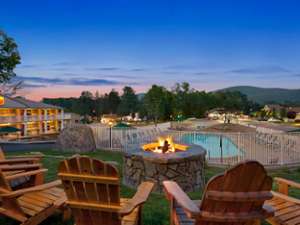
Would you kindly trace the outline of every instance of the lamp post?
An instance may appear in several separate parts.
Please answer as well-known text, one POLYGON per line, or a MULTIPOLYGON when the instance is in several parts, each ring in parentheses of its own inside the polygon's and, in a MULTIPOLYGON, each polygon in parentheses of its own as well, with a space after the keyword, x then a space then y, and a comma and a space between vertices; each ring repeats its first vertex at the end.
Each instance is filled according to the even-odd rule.
POLYGON ((111 121, 108 123, 109 127, 109 146, 111 150, 112 148, 112 129, 113 123, 111 121))

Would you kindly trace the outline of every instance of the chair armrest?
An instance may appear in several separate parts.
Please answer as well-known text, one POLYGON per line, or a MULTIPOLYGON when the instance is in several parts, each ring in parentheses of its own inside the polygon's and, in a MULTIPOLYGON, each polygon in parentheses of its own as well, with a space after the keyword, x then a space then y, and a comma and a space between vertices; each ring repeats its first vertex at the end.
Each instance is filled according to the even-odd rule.
POLYGON ((8 159, 24 158, 33 158, 42 159, 44 156, 44 154, 40 154, 41 153, 37 154, 33 154, 17 155, 12 155, 5 157, 8 159))
POLYGON ((36 192, 44 190, 61 185, 63 183, 59 180, 57 180, 44 184, 28 188, 21 189, 13 192, 0 194, 0 197, 5 198, 14 198, 23 195, 27 193, 36 192))
POLYGON ((199 216, 201 212, 200 211, 199 207, 195 204, 179 186, 176 182, 170 181, 164 181, 163 184, 166 195, 169 200, 173 200, 174 199, 183 209, 190 218, 195 218, 199 216))
POLYGON ((298 204, 300 204, 300 200, 296 198, 280 193, 273 191, 272 192, 273 196, 276 197, 277 197, 284 200, 288 202, 292 202, 298 204))
POLYGON ((263 207, 263 215, 265 218, 269 218, 274 216, 275 212, 275 209, 271 206, 267 204, 264 204, 263 207))
POLYGON ((131 199, 120 209, 119 213, 121 217, 125 216, 129 214, 136 208, 146 202, 154 186, 154 183, 148 181, 146 182, 142 182, 144 183, 140 184, 135 195, 134 195, 132 199, 131 199))
POLYGON ((12 175, 11 175, 4 177, 8 180, 14 180, 14 179, 26 176, 30 176, 40 174, 45 172, 49 170, 46 169, 37 169, 39 170, 35 170, 26 172, 19 173, 12 175))
POLYGON ((275 177, 277 178, 274 178, 275 181, 278 185, 278 192, 283 194, 288 195, 289 189, 289 187, 292 187, 300 189, 300 183, 299 183, 283 178, 275 177))
POLYGON ((31 158, 27 157, 29 158, 20 158, 8 159, 0 160, 0 165, 3 164, 10 164, 25 163, 32 163, 36 162, 40 160, 39 158, 31 158))
POLYGON ((284 178, 275 177, 274 179, 276 183, 281 184, 281 183, 283 184, 287 184, 289 186, 300 189, 300 183, 295 182, 284 178))
POLYGON ((18 164, 16 165, 0 165, 0 169, 3 171, 7 171, 22 170, 27 170, 38 169, 42 167, 42 165, 40 164, 18 164))

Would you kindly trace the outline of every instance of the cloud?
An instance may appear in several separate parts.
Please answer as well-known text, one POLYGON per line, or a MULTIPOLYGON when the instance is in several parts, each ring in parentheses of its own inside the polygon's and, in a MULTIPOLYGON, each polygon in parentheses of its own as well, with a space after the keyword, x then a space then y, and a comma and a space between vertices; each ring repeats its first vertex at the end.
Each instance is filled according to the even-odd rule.
POLYGON ((65 76, 79 76, 79 74, 74 73, 70 72, 66 72, 62 74, 65 76))
POLYGON ((85 69, 85 70, 90 71, 113 71, 121 69, 117 67, 88 67, 86 68, 85 69))
POLYGON ((163 68, 166 69, 170 69, 174 70, 172 69, 179 70, 185 70, 194 69, 197 67, 194 65, 187 65, 181 64, 183 65, 170 65, 163 68))
POLYGON ((57 68, 52 68, 49 70, 58 71, 65 71, 68 69, 63 67, 59 67, 57 68))
MULTIPOLYGON (((73 85, 77 86, 81 85, 90 86, 109 85, 113 85, 124 84, 124 82, 117 81, 108 79, 102 79, 80 78, 72 78, 68 79, 56 78, 46 78, 42 77, 26 76, 18 76, 17 79, 23 81, 28 85, 30 85, 33 87, 39 85, 45 85, 43 86, 52 85, 73 85)), ((130 84, 134 84, 136 83, 132 83, 130 84)))
POLYGON ((148 70, 144 68, 134 68, 130 69, 117 67, 86 67, 85 70, 88 71, 114 71, 121 70, 133 72, 143 72, 148 70))
POLYGON ((194 73, 194 75, 208 75, 210 73, 206 72, 198 72, 194 73))
POLYGON ((45 83, 54 84, 63 82, 63 79, 57 78, 44 78, 40 77, 26 76, 17 76, 16 79, 29 82, 40 83, 45 83))
POLYGON ((120 84, 120 82, 116 81, 109 80, 103 79, 85 79, 81 78, 83 79, 73 79, 69 80, 69 84, 72 85, 88 85, 92 86, 97 85, 113 85, 120 84))
POLYGON ((300 77, 300 73, 298 74, 292 74, 291 77, 300 77))
POLYGON ((171 74, 176 75, 174 74, 178 74, 181 72, 175 71, 163 71, 162 73, 166 74, 170 74, 173 75, 171 74))
POLYGON ((257 66, 259 67, 254 67, 242 68, 229 71, 229 72, 233 73, 242 74, 266 74, 283 73, 290 73, 291 71, 287 69, 280 66, 257 66))
POLYGON ((58 62, 51 65, 56 66, 67 66, 76 65, 79 63, 75 62, 61 61, 63 62, 58 62))
MULTIPOLYGON (((104 74, 96 74, 92 75, 89 75, 95 78, 112 78, 129 79, 137 79, 138 77, 133 75, 129 75, 115 74, 108 74, 110 75, 104 74)), ((67 73, 63 73, 63 75, 68 76, 72 76, 77 77, 82 76, 82 75, 75 73, 69 72, 65 72, 67 73)))
POLYGON ((146 71, 146 69, 140 68, 133 68, 135 69, 130 69, 130 71, 135 72, 141 72, 146 71))
POLYGON ((38 88, 45 87, 48 85, 38 84, 31 84, 24 82, 21 86, 21 87, 26 88, 38 88))
POLYGON ((36 68, 40 66, 41 65, 33 64, 26 64, 22 65, 22 64, 17 67, 22 68, 36 68))
POLYGON ((131 75, 97 75, 100 76, 110 78, 117 78, 132 79, 137 79, 138 77, 131 75))

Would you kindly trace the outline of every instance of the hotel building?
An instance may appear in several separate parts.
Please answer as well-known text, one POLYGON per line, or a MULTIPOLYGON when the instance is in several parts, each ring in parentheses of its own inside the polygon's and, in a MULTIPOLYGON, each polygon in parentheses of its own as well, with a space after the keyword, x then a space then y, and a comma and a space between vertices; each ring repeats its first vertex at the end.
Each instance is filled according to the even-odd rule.
POLYGON ((12 129, 16 128, 17 132, 9 134, 10 137, 16 136, 17 137, 31 137, 43 135, 48 134, 52 134, 59 133, 69 121, 71 119, 69 114, 65 114, 63 108, 56 106, 47 104, 40 102, 31 101, 24 98, 20 97, 13 98, 4 96, 0 96, 0 130, 8 127, 12 129))

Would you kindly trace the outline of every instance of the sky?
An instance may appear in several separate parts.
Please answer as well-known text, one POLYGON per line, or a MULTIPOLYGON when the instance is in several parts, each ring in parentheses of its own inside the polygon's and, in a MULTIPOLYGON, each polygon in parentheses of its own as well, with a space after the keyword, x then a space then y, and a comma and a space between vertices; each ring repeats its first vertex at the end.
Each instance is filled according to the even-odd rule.
POLYGON ((109 91, 113 88, 119 91, 126 85, 132 86, 137 93, 144 92, 154 84, 163 85, 170 88, 177 82, 189 82, 193 88, 209 91, 237 85, 247 85, 265 87, 300 88, 300 1, 272 0, 219 1, 213 0, 201 1, 127 0, 121 1, 61 0, 29 0, 25 1, 13 0, 0 0, 1 11, 0 28, 17 42, 22 61, 16 68, 17 80, 24 80, 22 94, 32 99, 40 99, 44 97, 62 97, 79 96, 83 90, 102 93, 109 91))

